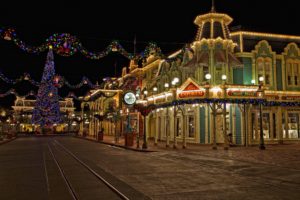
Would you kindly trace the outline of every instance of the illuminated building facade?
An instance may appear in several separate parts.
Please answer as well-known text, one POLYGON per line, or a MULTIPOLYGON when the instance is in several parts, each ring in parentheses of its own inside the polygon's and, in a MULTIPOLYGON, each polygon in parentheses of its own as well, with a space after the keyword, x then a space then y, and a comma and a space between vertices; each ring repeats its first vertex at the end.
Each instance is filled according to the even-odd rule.
MULTIPOLYGON (((118 80, 118 86, 124 91, 131 90, 137 93, 138 99, 137 104, 143 104, 147 106, 154 105, 152 110, 146 118, 146 132, 147 138, 153 138, 154 142, 163 141, 168 146, 172 145, 176 147, 178 141, 185 147, 187 143, 214 144, 212 145, 223 144, 226 148, 229 143, 240 145, 248 145, 261 144, 263 135, 264 143, 282 143, 286 141, 296 141, 300 139, 300 129, 299 125, 300 111, 300 53, 299 48, 300 36, 295 36, 242 31, 230 32, 229 26, 233 19, 226 14, 218 13, 213 9, 209 13, 197 16, 194 22, 199 28, 194 42, 187 45, 183 50, 179 50, 167 58, 161 58, 154 50, 140 68, 132 60, 128 70, 124 69, 122 75, 118 80)), ((128 108, 120 101, 119 109, 124 114, 125 109, 129 109, 129 113, 136 113, 135 108, 128 108)), ((124 130, 120 128, 120 133, 124 130)))
MULTIPOLYGON (((16 132, 33 132, 37 130, 38 126, 34 124, 33 125, 31 120, 32 116, 32 112, 34 108, 36 102, 37 101, 32 99, 28 99, 25 97, 21 97, 17 96, 13 107, 12 105, 15 120, 16 124, 15 128, 14 126, 16 132)), ((64 132, 71 131, 77 126, 76 122, 71 121, 72 116, 74 113, 75 108, 74 106, 73 99, 71 98, 66 98, 63 100, 59 101, 60 111, 62 114, 62 118, 64 123, 54 125, 56 131, 59 132, 64 132)))

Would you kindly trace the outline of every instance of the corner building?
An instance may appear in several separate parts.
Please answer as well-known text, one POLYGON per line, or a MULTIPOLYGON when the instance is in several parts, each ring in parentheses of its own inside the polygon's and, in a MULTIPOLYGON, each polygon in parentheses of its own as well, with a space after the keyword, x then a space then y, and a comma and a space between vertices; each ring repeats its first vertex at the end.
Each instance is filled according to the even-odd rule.
MULTIPOLYGON (((154 104, 154 108, 146 118, 146 139, 152 138, 156 143, 160 141, 166 142, 167 146, 179 141, 185 146, 189 143, 214 144, 221 144, 252 145, 259 144, 261 135, 263 135, 265 143, 279 143, 295 141, 299 141, 300 137, 299 119, 300 109, 300 53, 299 48, 300 36, 285 35, 242 31, 230 32, 229 27, 233 19, 226 14, 213 11, 197 16, 194 23, 199 27, 194 41, 166 58, 162 58, 156 50, 152 51, 142 67, 138 67, 132 60, 128 69, 124 69, 122 76, 118 80, 124 94, 128 89, 140 94, 137 102, 149 106, 154 104), (148 92, 144 95, 144 91, 148 92)), ((120 105, 120 109, 125 111, 127 105, 120 105)), ((133 108, 129 108, 130 112, 139 115, 133 108)), ((121 127, 118 131, 121 133, 125 131, 121 127)))

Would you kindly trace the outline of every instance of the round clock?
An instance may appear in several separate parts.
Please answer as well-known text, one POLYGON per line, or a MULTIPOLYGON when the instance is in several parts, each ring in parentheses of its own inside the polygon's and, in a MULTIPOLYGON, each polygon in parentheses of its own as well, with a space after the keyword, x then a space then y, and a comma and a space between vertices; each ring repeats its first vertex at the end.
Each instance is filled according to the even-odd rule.
POLYGON ((132 92, 126 92, 124 95, 123 99, 126 104, 129 105, 133 105, 136 101, 136 97, 134 93, 132 92))

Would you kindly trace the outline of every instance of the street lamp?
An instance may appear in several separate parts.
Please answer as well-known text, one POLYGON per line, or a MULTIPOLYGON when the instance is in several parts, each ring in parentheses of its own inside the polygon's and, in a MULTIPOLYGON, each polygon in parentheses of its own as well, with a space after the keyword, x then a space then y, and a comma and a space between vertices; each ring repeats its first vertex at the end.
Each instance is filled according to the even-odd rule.
MULTIPOLYGON (((144 122, 143 133, 144 131, 143 136, 143 140, 142 149, 147 149, 147 144, 146 129, 146 116, 148 115, 144 114, 143 117, 144 115, 144 122)), ((148 92, 146 89, 144 92, 144 100, 147 100, 146 97, 148 93, 148 92)), ((147 106, 147 102, 146 105, 143 106, 147 106)))
POLYGON ((205 75, 205 79, 208 81, 210 81, 211 77, 211 73, 210 75, 209 73, 205 75))
MULTIPOLYGON (((178 130, 176 128, 176 114, 177 114, 176 110, 176 106, 174 103, 174 109, 173 107, 174 111, 174 141, 173 148, 175 149, 177 148, 177 144, 176 135, 178 130)), ((173 97, 175 102, 177 98, 177 90, 176 86, 179 82, 179 78, 177 77, 175 77, 172 82, 173 90, 173 97)))
POLYGON ((254 86, 255 83, 255 80, 253 80, 255 79, 251 80, 251 82, 254 86))
MULTIPOLYGON (((260 140, 259 149, 261 150, 265 150, 264 141, 263 126, 262 122, 263 124, 263 120, 262 117, 263 119, 262 108, 262 102, 259 103, 260 120, 260 140)), ((265 78, 261 76, 260 78, 259 76, 259 84, 258 95, 259 97, 263 97, 263 92, 262 87, 264 79, 265 78)))
POLYGON ((222 78, 223 81, 226 81, 227 77, 224 73, 221 78, 222 78))
POLYGON ((224 89, 224 101, 223 116, 223 125, 224 123, 223 127, 224 143, 224 150, 228 150, 229 146, 228 144, 227 133, 227 127, 226 118, 227 114, 226 109, 226 82, 227 77, 226 75, 222 75, 222 77, 221 77, 223 81, 224 89))
MULTIPOLYGON (((169 147, 169 141, 170 143, 169 138, 169 123, 168 125, 169 121, 169 117, 168 110, 169 110, 167 107, 166 120, 166 130, 165 128, 166 132, 166 147, 169 147)), ((164 84, 165 90, 168 90, 169 86, 169 83, 166 83, 164 84)), ((173 84, 175 82, 172 82, 172 86, 173 84)))

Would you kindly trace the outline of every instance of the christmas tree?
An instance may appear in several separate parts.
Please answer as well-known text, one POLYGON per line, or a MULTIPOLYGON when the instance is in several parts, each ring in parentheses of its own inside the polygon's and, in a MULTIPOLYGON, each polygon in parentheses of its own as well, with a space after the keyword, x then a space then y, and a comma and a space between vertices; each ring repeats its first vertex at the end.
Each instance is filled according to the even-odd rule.
POLYGON ((41 82, 39 87, 36 101, 34 111, 33 109, 32 123, 34 124, 38 124, 42 127, 48 126, 52 126, 54 124, 59 123, 61 122, 59 102, 58 94, 58 90, 55 86, 53 80, 55 75, 54 60, 53 52, 51 46, 47 55, 47 58, 41 82))

